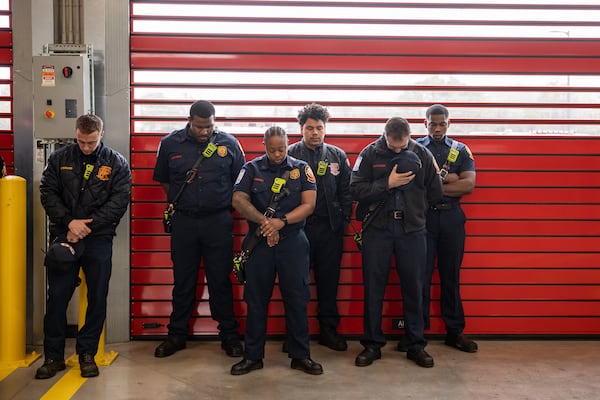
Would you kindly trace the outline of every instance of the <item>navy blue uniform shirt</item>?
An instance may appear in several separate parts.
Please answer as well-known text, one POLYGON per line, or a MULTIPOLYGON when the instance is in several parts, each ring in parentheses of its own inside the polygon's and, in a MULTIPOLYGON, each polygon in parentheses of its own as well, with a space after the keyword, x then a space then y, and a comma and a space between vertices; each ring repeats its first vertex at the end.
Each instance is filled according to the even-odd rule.
MULTIPOLYGON (((231 206, 233 183, 245 161, 244 153, 236 138, 225 132, 215 129, 211 137, 217 149, 212 156, 203 160, 196 178, 183 192, 176 206, 176 210, 193 213, 211 213, 231 206)), ((170 203, 185 182, 186 174, 192 167, 209 143, 200 143, 188 134, 189 124, 183 129, 173 132, 161 139, 154 171, 153 179, 161 183, 166 183, 170 185, 167 198, 170 203)))
MULTIPOLYGON (((455 173, 459 175, 465 171, 475 171, 475 165, 473 156, 469 148, 461 142, 456 141, 457 143, 457 150, 459 153, 457 160, 450 164, 447 159, 454 140, 445 135, 444 140, 438 142, 434 140, 429 136, 421 138, 417 139, 417 142, 428 148, 433 155, 440 169, 447 165, 447 169, 449 173, 455 173)), ((460 197, 450 197, 444 196, 444 202, 455 201, 460 200, 460 197)))
MULTIPOLYGON (((316 190, 316 182, 313 172, 307 163, 289 156, 279 165, 274 165, 270 163, 267 156, 263 155, 245 164, 240 173, 235 183, 234 191, 240 191, 250 195, 250 201, 259 212, 264 213, 271 201, 273 195, 272 188, 275 178, 281 178, 285 170, 290 171, 285 187, 289 190, 289 194, 281 199, 278 203, 274 218, 279 218, 291 211, 301 204, 301 192, 308 190, 316 190)), ((283 227, 280 232, 284 233, 289 230, 299 229, 304 226, 304 221, 283 227)), ((254 232, 258 225, 249 221, 250 232, 254 232)))

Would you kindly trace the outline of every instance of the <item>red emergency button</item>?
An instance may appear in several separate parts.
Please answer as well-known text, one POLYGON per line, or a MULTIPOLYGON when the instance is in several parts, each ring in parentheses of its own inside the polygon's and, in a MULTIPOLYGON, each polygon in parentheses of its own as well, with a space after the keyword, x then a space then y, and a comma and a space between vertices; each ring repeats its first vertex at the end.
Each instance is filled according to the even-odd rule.
POLYGON ((72 76, 73 72, 72 68, 67 66, 62 69, 63 76, 66 78, 70 78, 72 76))
POLYGON ((55 112, 52 110, 49 109, 45 111, 45 115, 46 119, 54 119, 55 115, 55 112))

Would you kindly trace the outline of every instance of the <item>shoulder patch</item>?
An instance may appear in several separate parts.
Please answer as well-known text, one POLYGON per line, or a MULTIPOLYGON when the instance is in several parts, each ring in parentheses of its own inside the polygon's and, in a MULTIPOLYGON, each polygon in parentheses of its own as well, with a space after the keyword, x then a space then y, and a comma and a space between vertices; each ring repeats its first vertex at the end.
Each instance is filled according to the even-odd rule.
POLYGON ((312 170, 310 166, 306 164, 305 169, 305 173, 307 177, 307 181, 310 183, 316 183, 316 180, 312 170))
POLYGON ((241 169, 236 179, 235 183, 236 185, 240 183, 245 173, 245 169, 241 169))
POLYGON ((360 165, 362 161, 362 157, 363 156, 359 155, 355 162, 353 169, 354 172, 358 171, 360 167, 360 165))
POLYGON ((465 149, 468 154, 470 159, 474 161, 474 158, 472 153, 470 149, 467 145, 465 145, 465 149))
POLYGON ((237 143, 238 147, 241 152, 242 156, 246 157, 245 156, 245 154, 242 146, 240 142, 238 140, 237 143))

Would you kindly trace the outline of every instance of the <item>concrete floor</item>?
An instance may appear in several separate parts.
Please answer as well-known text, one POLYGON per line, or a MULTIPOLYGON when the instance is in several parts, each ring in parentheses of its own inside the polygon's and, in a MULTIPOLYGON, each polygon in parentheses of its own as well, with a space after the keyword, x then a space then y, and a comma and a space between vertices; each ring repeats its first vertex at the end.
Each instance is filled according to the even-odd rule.
MULTIPOLYGON (((60 399, 89 400, 109 399, 113 400, 262 399, 294 400, 299 399, 337 400, 370 399, 396 399, 459 400, 472 399, 591 400, 600 399, 600 341, 594 340, 568 341, 478 340, 480 351, 475 354, 467 354, 446 346, 438 340, 432 340, 426 350, 435 358, 435 367, 430 369, 421 368, 405 358, 405 354, 395 351, 395 342, 389 342, 382 352, 382 358, 369 367, 354 367, 354 358, 363 349, 358 341, 350 341, 347 352, 334 352, 312 341, 312 358, 322 364, 325 372, 320 376, 312 376, 290 368, 288 356, 281 352, 281 341, 273 340, 267 342, 265 368, 243 376, 232 376, 229 372, 231 366, 240 359, 226 357, 217 341, 188 341, 188 348, 168 358, 158 359, 153 356, 157 341, 139 341, 107 345, 105 350, 119 352, 118 357, 112 365, 100 368, 100 377, 85 380, 82 386, 73 394, 55 392, 51 395, 47 392, 66 374, 65 370, 49 380, 34 380, 35 371, 43 362, 42 357, 30 367, 17 369, 0 383, 0 400, 60 399)), ((41 352, 41 347, 28 350, 41 352)))

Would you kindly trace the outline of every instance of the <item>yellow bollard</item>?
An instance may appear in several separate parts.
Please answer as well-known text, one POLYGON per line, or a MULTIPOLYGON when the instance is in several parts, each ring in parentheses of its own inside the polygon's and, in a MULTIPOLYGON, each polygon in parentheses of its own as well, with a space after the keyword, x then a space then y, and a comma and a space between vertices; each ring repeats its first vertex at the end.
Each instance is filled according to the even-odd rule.
POLYGON ((29 367, 41 355, 37 353, 26 355, 26 247, 27 243, 26 232, 26 179, 16 176, 7 176, 0 179, 0 291, 2 298, 0 302, 0 381, 17 367, 29 367))
MULTIPOLYGON (((87 307, 87 286, 84 273, 80 268, 79 275, 81 282, 78 288, 79 292, 78 329, 82 328, 85 322, 87 307)), ((94 359, 97 365, 106 366, 111 364, 118 357, 118 352, 112 351, 108 353, 105 352, 105 328, 103 328, 98 345, 98 349, 94 359)), ((71 366, 78 366, 78 357, 76 353, 67 360, 67 364, 71 366)))

